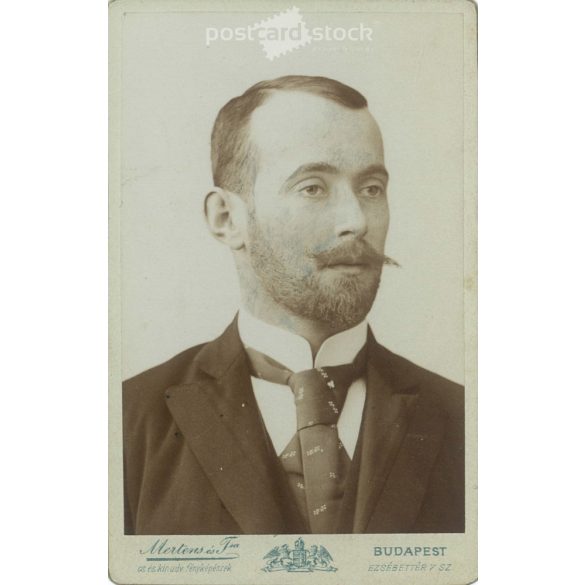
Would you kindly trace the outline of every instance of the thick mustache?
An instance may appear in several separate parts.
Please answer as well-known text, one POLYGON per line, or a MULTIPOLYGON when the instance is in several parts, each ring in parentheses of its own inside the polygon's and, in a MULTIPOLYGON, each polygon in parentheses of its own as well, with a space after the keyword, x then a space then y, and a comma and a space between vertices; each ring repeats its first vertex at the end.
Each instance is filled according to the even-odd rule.
POLYGON ((316 253, 309 253, 309 256, 315 259, 320 267, 325 267, 342 264, 353 265, 366 264, 382 266, 383 265, 400 267, 399 263, 390 257, 377 252, 371 245, 366 242, 348 242, 331 249, 316 253))

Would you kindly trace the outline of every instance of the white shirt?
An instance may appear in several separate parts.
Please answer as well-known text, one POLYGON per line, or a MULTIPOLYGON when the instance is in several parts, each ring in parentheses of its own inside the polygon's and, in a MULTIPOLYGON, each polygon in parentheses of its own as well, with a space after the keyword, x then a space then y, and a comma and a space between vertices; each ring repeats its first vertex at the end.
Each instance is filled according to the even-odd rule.
MULTIPOLYGON (((351 363, 366 342, 367 334, 367 325, 365 321, 352 328, 334 335, 323 342, 313 362, 310 344, 302 337, 280 328, 261 321, 242 308, 238 317, 238 329, 243 345, 261 352, 282 364, 294 372, 298 372, 317 367, 335 366, 351 363)), ((253 391, 266 428, 277 454, 281 454, 296 433, 296 409, 292 390, 287 386, 252 377, 253 391)), ((365 378, 354 380, 350 387, 338 421, 338 430, 339 436, 350 458, 353 458, 362 418, 366 392, 365 378)))

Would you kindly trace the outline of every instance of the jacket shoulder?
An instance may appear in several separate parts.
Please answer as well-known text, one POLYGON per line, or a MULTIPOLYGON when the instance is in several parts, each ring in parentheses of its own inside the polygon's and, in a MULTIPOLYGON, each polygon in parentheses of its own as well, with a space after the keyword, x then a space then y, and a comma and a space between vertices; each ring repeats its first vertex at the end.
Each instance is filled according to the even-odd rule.
POLYGON ((201 344, 185 350, 165 362, 147 370, 124 381, 122 387, 124 406, 125 411, 135 412, 149 409, 153 402, 159 401, 162 397, 165 390, 174 385, 180 384, 185 372, 200 351, 206 344, 201 344))
POLYGON ((452 421, 463 421, 464 413, 464 387, 459 384, 414 363, 409 360, 390 351, 385 350, 392 373, 393 378, 402 385, 416 387, 419 392, 429 400, 440 405, 452 421))

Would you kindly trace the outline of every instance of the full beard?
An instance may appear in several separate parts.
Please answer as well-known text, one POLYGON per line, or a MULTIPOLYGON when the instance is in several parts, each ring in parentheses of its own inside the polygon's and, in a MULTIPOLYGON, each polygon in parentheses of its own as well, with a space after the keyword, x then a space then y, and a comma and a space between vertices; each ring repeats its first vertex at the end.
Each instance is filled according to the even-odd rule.
POLYGON ((316 253, 299 246, 299 241, 283 243, 278 234, 268 234, 250 218, 250 259, 253 270, 263 288, 276 303, 284 307, 294 315, 325 324, 336 329, 347 329, 363 321, 371 308, 378 290, 384 257, 376 253, 365 242, 354 242, 342 245, 333 250, 316 253), (327 268, 338 254, 367 258, 367 267, 357 274, 346 274, 327 268))

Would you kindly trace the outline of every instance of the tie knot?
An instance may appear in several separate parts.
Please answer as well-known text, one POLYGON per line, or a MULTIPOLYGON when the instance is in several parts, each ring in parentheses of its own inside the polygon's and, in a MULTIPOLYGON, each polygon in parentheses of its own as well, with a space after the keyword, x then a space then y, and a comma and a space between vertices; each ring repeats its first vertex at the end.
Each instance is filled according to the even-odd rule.
POLYGON ((356 370, 353 364, 313 369, 292 374, 287 381, 294 393, 297 412, 297 430, 316 425, 336 425, 350 385, 356 377, 356 370))
POLYGON ((272 382, 280 384, 288 384, 294 392, 297 414, 297 430, 316 425, 336 425, 345 401, 348 390, 352 382, 363 374, 366 358, 366 346, 364 346, 352 363, 343 365, 309 369, 294 374, 283 365, 262 353, 257 351, 250 347, 246 347, 251 372, 253 376, 272 382))

